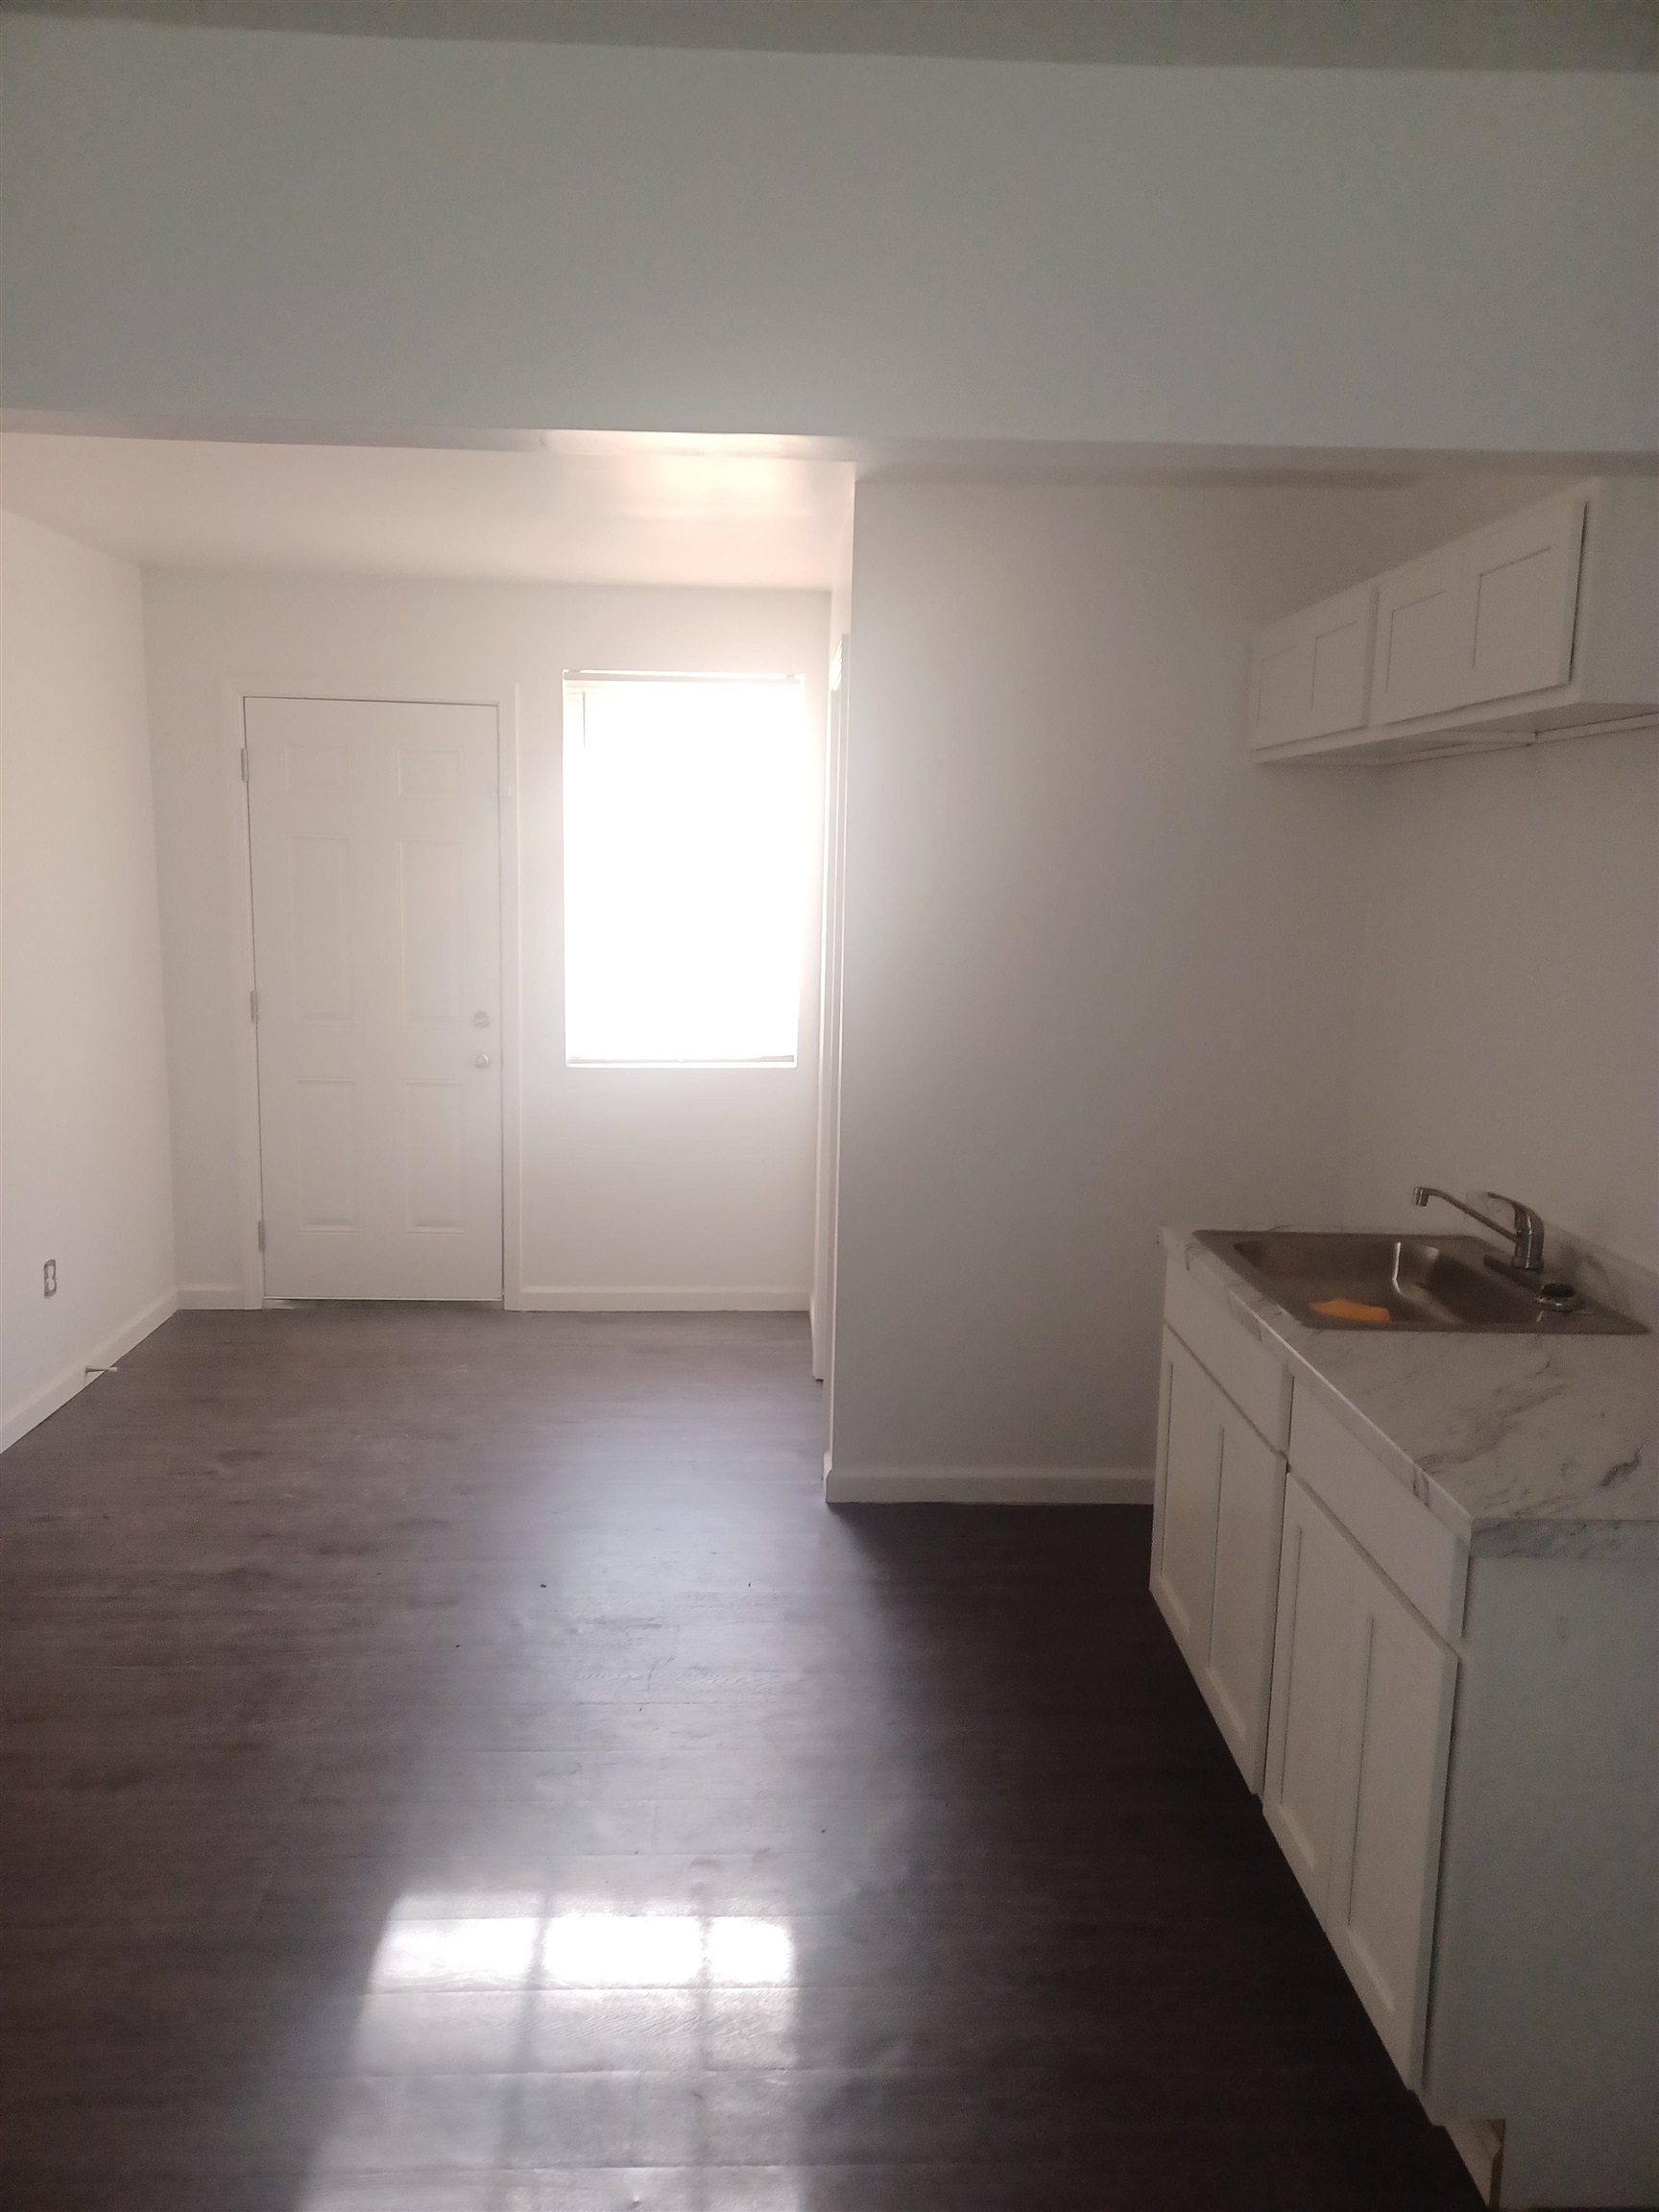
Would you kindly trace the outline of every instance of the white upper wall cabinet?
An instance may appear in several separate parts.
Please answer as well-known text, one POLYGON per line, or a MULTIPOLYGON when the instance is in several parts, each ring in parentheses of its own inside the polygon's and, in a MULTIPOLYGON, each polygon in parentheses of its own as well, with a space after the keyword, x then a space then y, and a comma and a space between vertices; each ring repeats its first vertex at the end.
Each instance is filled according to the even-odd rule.
POLYGON ((1362 761, 1518 742, 1659 716, 1659 488, 1648 479, 1599 479, 1527 508, 1259 633, 1254 652, 1247 720, 1250 747, 1261 757, 1284 759, 1336 753, 1362 761))
POLYGON ((1332 736, 1361 729, 1366 721, 1377 601, 1377 586, 1366 583, 1260 632, 1253 656, 1250 713, 1250 744, 1259 749, 1332 736))
POLYGON ((1571 675, 1586 499, 1578 493, 1531 507, 1383 576, 1378 588, 1378 647, 1371 695, 1371 720, 1390 724, 1563 686, 1571 675))

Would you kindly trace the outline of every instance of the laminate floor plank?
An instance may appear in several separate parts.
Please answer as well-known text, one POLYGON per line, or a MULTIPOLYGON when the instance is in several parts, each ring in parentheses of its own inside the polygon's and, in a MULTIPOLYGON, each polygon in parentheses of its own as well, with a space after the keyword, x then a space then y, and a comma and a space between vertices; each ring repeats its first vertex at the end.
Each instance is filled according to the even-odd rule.
POLYGON ((1139 1509, 824 1508, 819 1479, 821 1405, 799 1315, 511 1315, 479 1308, 343 1307, 178 1316, 0 1461, 0 2202, 11 2212, 1468 2212, 1476 2198, 1455 2152, 1400 2083, 1220 1742, 1146 1592, 1148 1516, 1139 1509))

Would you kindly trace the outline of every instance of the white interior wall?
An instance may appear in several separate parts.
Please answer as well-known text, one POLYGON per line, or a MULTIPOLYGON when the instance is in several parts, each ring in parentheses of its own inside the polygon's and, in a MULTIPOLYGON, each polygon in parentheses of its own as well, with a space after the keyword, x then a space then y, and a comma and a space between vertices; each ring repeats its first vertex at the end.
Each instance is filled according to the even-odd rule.
POLYGON ((145 585, 177 1153, 180 1275, 187 1303, 239 1303, 234 986, 226 789, 227 728, 234 687, 487 700, 517 692, 522 976, 522 1290, 529 1304, 643 1303, 806 1306, 811 1280, 817 1047, 816 946, 804 979, 801 1062, 792 1070, 618 1070, 566 1068, 564 1057, 560 762, 563 673, 568 668, 778 670, 805 676, 812 730, 824 725, 829 608, 824 592, 646 589, 149 572, 145 585))
POLYGON ((1463 470, 1425 475, 1394 494, 1393 541, 1388 557, 1390 565, 1411 560, 1465 533, 1576 485, 1594 471, 1581 468, 1552 470, 1463 470))
POLYGON ((1342 1201, 1353 1017, 1377 771, 1265 772, 1245 757, 1241 729, 1251 628, 1392 557, 1396 495, 1375 493, 876 484, 859 487, 854 583, 854 678, 848 818, 839 1262, 831 1451, 839 1479, 875 1467, 1149 1469, 1153 1452, 1163 1222, 1335 1218, 1342 1201))
POLYGON ((89 1367, 109 1364, 173 1310, 175 1278, 168 1099, 140 583, 134 567, 9 513, 0 517, 0 727, 3 736, 3 1076, 0 1080, 0 1444, 10 1444, 84 1384, 89 1367), (58 1293, 43 1297, 42 1268, 57 1260, 58 1293))
MULTIPOLYGON (((1659 736, 1651 733, 1571 739, 1490 755, 1403 765, 1376 776, 1345 1195, 1350 1219, 1391 1226, 1413 1218, 1409 1190, 1420 1180, 1461 1191, 1493 1188, 1515 1194, 1576 1236, 1650 1268, 1659 1267, 1659 736)), ((1455 1217, 1439 1207, 1421 1218, 1451 1228, 1455 1217)))
POLYGON ((1659 441, 1654 352, 1659 274, 1659 85, 1639 74, 1110 66, 356 38, 12 17, 5 20, 0 246, 8 330, 0 393, 9 407, 208 426, 624 429, 1533 452, 1647 451, 1659 441))

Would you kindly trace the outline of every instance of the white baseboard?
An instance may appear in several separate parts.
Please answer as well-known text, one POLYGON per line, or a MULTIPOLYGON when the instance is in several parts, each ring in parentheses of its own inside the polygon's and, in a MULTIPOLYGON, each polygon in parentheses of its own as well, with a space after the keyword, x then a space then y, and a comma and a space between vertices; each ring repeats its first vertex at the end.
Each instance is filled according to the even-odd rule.
POLYGON ((180 1284, 178 1294, 178 1309, 183 1310, 241 1310, 244 1304, 244 1294, 240 1284, 180 1284))
POLYGON ((1150 1503, 1154 1493, 1151 1469, 981 1466, 833 1467, 827 1462, 824 1481, 827 1503, 933 1503, 965 1504, 1150 1503))
POLYGON ((96 1370, 111 1367, 178 1310, 178 1293, 170 1288, 0 1418, 0 1452, 7 1449, 62 1407, 92 1380, 96 1370))
POLYGON ((527 1286, 519 1292, 520 1310, 588 1312, 807 1310, 809 1294, 806 1290, 766 1287, 720 1287, 678 1286, 629 1288, 527 1286))

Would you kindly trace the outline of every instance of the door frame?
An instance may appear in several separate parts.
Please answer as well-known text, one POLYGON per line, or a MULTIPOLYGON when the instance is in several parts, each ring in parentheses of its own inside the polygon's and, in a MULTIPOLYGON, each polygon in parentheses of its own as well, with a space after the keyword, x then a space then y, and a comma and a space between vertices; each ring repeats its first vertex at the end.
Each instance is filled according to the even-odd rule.
POLYGON ((225 679, 221 686, 221 770, 225 812, 231 1032, 235 1080, 236 1207, 238 1279, 228 1304, 253 1310, 265 1305, 265 1267, 259 1238, 263 1208, 257 1045, 252 997, 256 985, 252 895, 251 792, 243 768, 246 735, 245 703, 250 697, 376 704, 490 707, 496 716, 501 985, 501 1059, 502 1284, 505 1310, 525 1310, 522 1277, 521 1024, 518 686, 509 680, 492 690, 458 689, 442 698, 395 681, 375 686, 290 674, 279 680, 225 679))
POLYGON ((827 1449, 833 1390, 833 1353, 839 1172, 839 1143, 846 796, 850 731, 851 635, 845 631, 835 642, 830 664, 823 787, 823 880, 821 892, 820 998, 813 1276, 809 1311, 814 1377, 825 1384, 827 1449))

